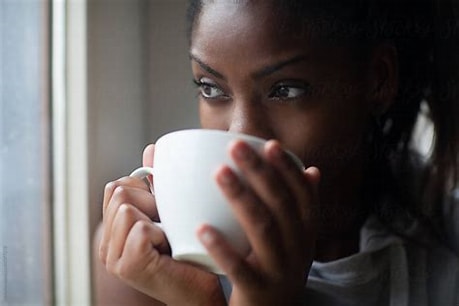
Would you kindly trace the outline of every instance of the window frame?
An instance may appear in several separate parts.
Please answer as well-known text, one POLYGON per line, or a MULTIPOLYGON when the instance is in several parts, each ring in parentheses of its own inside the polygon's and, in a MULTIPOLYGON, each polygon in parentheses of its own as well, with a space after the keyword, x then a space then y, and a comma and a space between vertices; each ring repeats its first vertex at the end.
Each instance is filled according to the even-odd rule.
POLYGON ((54 278, 54 296, 56 305, 91 305, 90 249, 88 176, 87 81, 87 0, 52 0, 52 89, 53 129, 52 133, 53 143, 53 191, 54 197, 53 206, 54 278))

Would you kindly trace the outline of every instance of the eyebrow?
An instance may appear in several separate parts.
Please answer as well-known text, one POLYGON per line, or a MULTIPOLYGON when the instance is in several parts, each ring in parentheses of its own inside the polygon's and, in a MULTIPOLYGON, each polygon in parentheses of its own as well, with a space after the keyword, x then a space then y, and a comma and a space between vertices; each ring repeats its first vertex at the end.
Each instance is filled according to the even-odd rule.
MULTIPOLYGON (((282 69, 287 66, 295 64, 302 61, 306 61, 307 57, 304 55, 299 55, 291 58, 263 68, 251 75, 255 79, 262 78, 274 73, 282 69)), ((212 68, 202 60, 190 53, 190 59, 195 61, 206 71, 218 78, 223 80, 227 80, 226 79, 223 74, 217 71, 212 68)))
POLYGON ((220 73, 212 68, 207 64, 203 61, 192 54, 189 54, 190 58, 198 63, 201 67, 203 69, 209 73, 220 79, 225 80, 227 79, 220 73))
POLYGON ((274 73, 282 69, 287 66, 295 64, 302 61, 306 61, 307 57, 304 55, 299 55, 277 63, 276 64, 265 67, 258 71, 253 74, 253 78, 256 79, 262 78, 274 73))

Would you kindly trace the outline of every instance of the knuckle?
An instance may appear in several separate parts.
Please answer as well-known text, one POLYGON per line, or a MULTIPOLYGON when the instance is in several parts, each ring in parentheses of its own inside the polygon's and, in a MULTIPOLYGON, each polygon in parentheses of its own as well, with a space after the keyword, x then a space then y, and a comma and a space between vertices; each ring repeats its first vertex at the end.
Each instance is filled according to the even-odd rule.
POLYGON ((106 184, 104 190, 104 197, 103 201, 104 203, 102 211, 103 215, 106 213, 111 201, 113 197, 113 194, 118 185, 119 184, 115 181, 113 181, 106 184))
POLYGON ((130 266, 125 264, 118 264, 116 268, 116 274, 119 278, 123 280, 130 280, 133 274, 132 270, 130 266))
POLYGON ((249 165, 252 170, 258 172, 262 172, 266 171, 266 168, 264 163, 262 159, 258 156, 254 155, 254 157, 250 160, 249 165))
POLYGON ((105 189, 104 189, 106 193, 112 193, 115 189, 118 186, 117 181, 110 181, 112 182, 108 182, 105 186, 105 189))
POLYGON ((228 274, 235 276, 239 279, 245 279, 247 274, 247 270, 243 261, 243 260, 239 258, 230 265, 229 266, 227 270, 228 270, 228 274))
POLYGON ((135 276, 136 262, 132 260, 130 260, 130 258, 123 257, 116 261, 112 260, 109 260, 106 265, 106 269, 108 273, 122 280, 130 280, 135 276))
POLYGON ((104 265, 106 262, 107 251, 107 247, 106 246, 101 244, 99 247, 98 254, 99 259, 101 260, 104 265))
POLYGON ((118 209, 117 214, 117 218, 126 219, 127 219, 133 215, 134 211, 130 204, 121 204, 118 209))
POLYGON ((119 185, 114 188, 114 189, 112 198, 116 200, 118 202, 129 202, 129 193, 127 188, 123 186, 119 186, 119 185))
POLYGON ((247 163, 248 171, 252 172, 257 175, 263 176, 267 176, 271 174, 270 169, 270 168, 266 163, 263 158, 255 154, 254 154, 247 163))
POLYGON ((144 220, 138 220, 134 225, 132 230, 136 233, 137 233, 143 237, 147 234, 149 230, 149 226, 147 222, 144 220))
POLYGON ((230 266, 228 268, 228 274, 232 276, 238 283, 251 286, 252 288, 258 285, 260 282, 256 280, 254 275, 251 269, 248 268, 243 259, 239 259, 230 266))
POLYGON ((233 181, 231 185, 226 190, 227 195, 231 198, 234 199, 242 199, 247 193, 247 187, 243 184, 242 184, 238 181, 233 181))
POLYGON ((139 221, 136 221, 131 230, 132 232, 132 236, 135 237, 136 241, 135 246, 133 251, 138 254, 143 253, 151 248, 151 242, 149 232, 149 226, 147 221, 141 220, 137 220, 139 221))
POLYGON ((251 219, 251 223, 253 223, 255 228, 262 227, 267 227, 271 226, 274 221, 268 210, 266 206, 259 201, 253 194, 247 192, 234 201, 236 205, 240 207, 246 216, 247 216, 251 219))
POLYGON ((116 276, 117 274, 117 267, 116 262, 112 261, 113 260, 108 260, 105 265, 107 272, 111 274, 116 276))
POLYGON ((260 237, 265 237, 268 239, 272 237, 276 227, 275 222, 273 218, 268 216, 262 216, 254 226, 254 228, 257 233, 260 237))
POLYGON ((124 203, 119 206, 118 213, 124 215, 132 215, 134 212, 134 208, 129 204, 124 203))

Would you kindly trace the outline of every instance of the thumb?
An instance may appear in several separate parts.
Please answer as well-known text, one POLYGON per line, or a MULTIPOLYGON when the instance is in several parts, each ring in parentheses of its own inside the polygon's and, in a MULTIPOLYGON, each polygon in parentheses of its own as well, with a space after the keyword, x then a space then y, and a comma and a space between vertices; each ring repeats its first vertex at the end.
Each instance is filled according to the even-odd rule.
MULTIPOLYGON (((146 167, 153 167, 154 156, 155 146, 154 144, 150 144, 146 146, 143 152, 143 166, 146 167)), ((147 178, 150 184, 150 188, 152 188, 153 180, 153 178, 150 174, 147 178)))
POLYGON ((308 167, 304 172, 306 179, 312 188, 311 191, 312 199, 311 197, 312 203, 308 206, 308 210, 306 212, 306 218, 310 224, 314 225, 318 222, 318 218, 320 213, 319 187, 321 179, 321 175, 320 170, 316 167, 308 167))
POLYGON ((153 144, 148 144, 150 145, 146 146, 143 152, 143 166, 146 167, 152 167, 153 165, 154 153, 155 145, 153 144))
POLYGON ((305 170, 305 174, 308 180, 314 187, 317 191, 321 178, 321 175, 320 170, 316 167, 310 167, 305 170))

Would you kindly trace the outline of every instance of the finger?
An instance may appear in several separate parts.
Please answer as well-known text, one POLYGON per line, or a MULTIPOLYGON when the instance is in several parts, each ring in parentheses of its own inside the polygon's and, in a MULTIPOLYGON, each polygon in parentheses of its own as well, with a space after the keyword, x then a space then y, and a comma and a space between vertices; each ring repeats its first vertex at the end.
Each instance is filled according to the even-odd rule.
POLYGON ((281 176, 278 171, 258 154, 247 144, 241 141, 232 144, 229 149, 232 156, 251 188, 260 200, 268 206, 282 231, 283 239, 292 239, 301 227, 296 210, 296 200, 290 188, 283 179, 280 179, 281 176))
POLYGON ((219 299, 223 300, 223 293, 209 289, 219 287, 217 277, 212 274, 199 269, 187 263, 176 261, 168 256, 160 255, 155 248, 160 249, 165 234, 153 224, 139 221, 133 227, 129 233, 126 242, 119 264, 118 272, 121 278, 125 280, 138 290, 159 300, 166 301, 172 305, 184 305, 184 295, 190 301, 197 301, 196 305, 205 305, 210 296, 203 295, 204 292, 214 295, 215 300, 219 299), (134 279, 138 279, 136 283, 131 282, 134 279), (183 293, 178 295, 177 292, 183 293))
POLYGON ((287 184, 294 195, 296 207, 293 208, 296 215, 301 216, 303 221, 306 221, 306 215, 312 216, 312 210, 315 205, 317 205, 316 198, 316 190, 320 179, 319 170, 314 167, 309 168, 311 173, 311 181, 309 181, 309 175, 297 165, 293 159, 283 150, 277 141, 271 141, 267 142, 264 150, 266 158, 274 165, 283 179, 287 184))
POLYGON ((108 217, 107 210, 115 192, 122 193, 122 189, 119 187, 126 186, 130 186, 134 188, 138 188, 142 190, 148 191, 148 187, 145 183, 138 179, 129 177, 124 177, 115 181, 107 183, 104 190, 103 209, 102 213, 103 217, 103 223, 104 225, 103 230, 102 237, 99 249, 99 255, 101 260, 105 263, 107 252, 107 247, 110 235, 111 227, 111 221, 108 217))
POLYGON ((111 272, 113 273, 122 279, 128 281, 132 280, 145 272, 146 264, 152 262, 157 262, 157 260, 165 250, 169 250, 168 243, 162 230, 150 221, 142 219, 134 221, 126 234, 121 252, 116 260, 111 272))
POLYGON ((303 205, 301 208, 300 215, 303 221, 305 235, 303 237, 303 249, 298 252, 298 254, 303 253, 306 258, 314 254, 315 250, 318 229, 320 212, 319 188, 320 178, 320 172, 318 168, 314 167, 310 167, 305 170, 303 174, 307 181, 309 186, 311 186, 311 202, 307 205, 303 205))
POLYGON ((165 254, 169 256, 171 255, 171 249, 164 232, 159 226, 148 220, 142 219, 137 221, 131 231, 133 231, 132 236, 133 237, 129 237, 130 233, 129 234, 126 240, 121 257, 128 256, 136 256, 144 254, 151 251, 151 246, 160 253, 158 254, 165 254), (133 238, 138 237, 141 236, 143 237, 139 240, 133 238))
POLYGON ((259 278, 258 275, 246 261, 245 258, 243 258, 237 253, 220 233, 214 228, 208 225, 203 225, 197 229, 197 235, 201 242, 205 247, 209 254, 219 267, 228 277, 231 282, 238 286, 244 287, 258 283, 259 278))
POLYGON ((121 204, 131 204, 135 206, 152 220, 158 220, 155 200, 153 195, 147 191, 141 189, 123 186, 120 186, 115 189, 104 214, 103 219, 104 228, 99 251, 100 258, 104 261, 107 255, 109 240, 110 242, 112 231, 112 226, 114 218, 121 204))
POLYGON ((129 231, 137 219, 131 205, 127 204, 121 204, 112 223, 110 234, 108 238, 108 242, 106 248, 106 257, 104 261, 106 265, 108 271, 113 272, 113 268, 121 255, 127 235, 129 231))
POLYGON ((108 206, 105 212, 104 218, 108 223, 116 212, 119 206, 120 205, 126 203, 134 205, 138 209, 155 221, 159 221, 157 211, 155 198, 153 194, 146 190, 127 186, 119 186, 114 190, 112 197, 108 206))
POLYGON ((235 214, 237 220, 240 222, 241 226, 246 234, 253 251, 261 264, 265 267, 278 266, 283 255, 278 251, 282 249, 282 244, 277 222, 267 207, 255 196, 251 190, 244 185, 233 171, 228 166, 223 166, 217 170, 215 178, 219 186, 235 214))
POLYGON ((304 210, 301 212, 305 220, 313 224, 318 221, 316 219, 319 213, 320 206, 319 203, 319 186, 321 178, 320 170, 316 167, 309 167, 304 171, 304 175, 310 186, 312 186, 312 205, 309 205, 309 207, 304 207, 304 210))
POLYGON ((296 250, 291 253, 296 255, 299 260, 306 258, 306 254, 310 254, 316 238, 317 212, 319 208, 318 191, 318 185, 320 181, 320 173, 318 169, 314 167, 310 167, 305 171, 301 171, 299 166, 294 161, 285 151, 281 149, 280 144, 276 141, 268 141, 265 147, 265 156, 278 170, 282 177, 287 183, 295 196, 295 203, 297 204, 295 211, 298 217, 294 219, 299 221, 301 230, 290 236, 285 236, 284 240, 287 249, 296 250))
MULTIPOLYGON (((129 233, 132 228, 137 222, 141 221, 152 224, 152 221, 144 214, 132 205, 128 204, 122 204, 119 208, 114 219, 109 244, 108 246, 107 259, 106 261, 108 266, 112 266, 118 261, 122 254, 123 250, 125 246, 126 239, 129 233)), ((163 248, 158 250, 163 253, 169 251, 168 244, 164 245, 165 239, 164 235, 161 235, 163 243, 157 243, 158 247, 159 246, 163 248)))
POLYGON ((141 180, 137 178, 129 177, 123 177, 119 179, 118 180, 107 183, 104 190, 103 209, 103 215, 105 215, 106 210, 111 199, 116 189, 123 186, 141 189, 147 191, 149 191, 149 187, 141 180))

